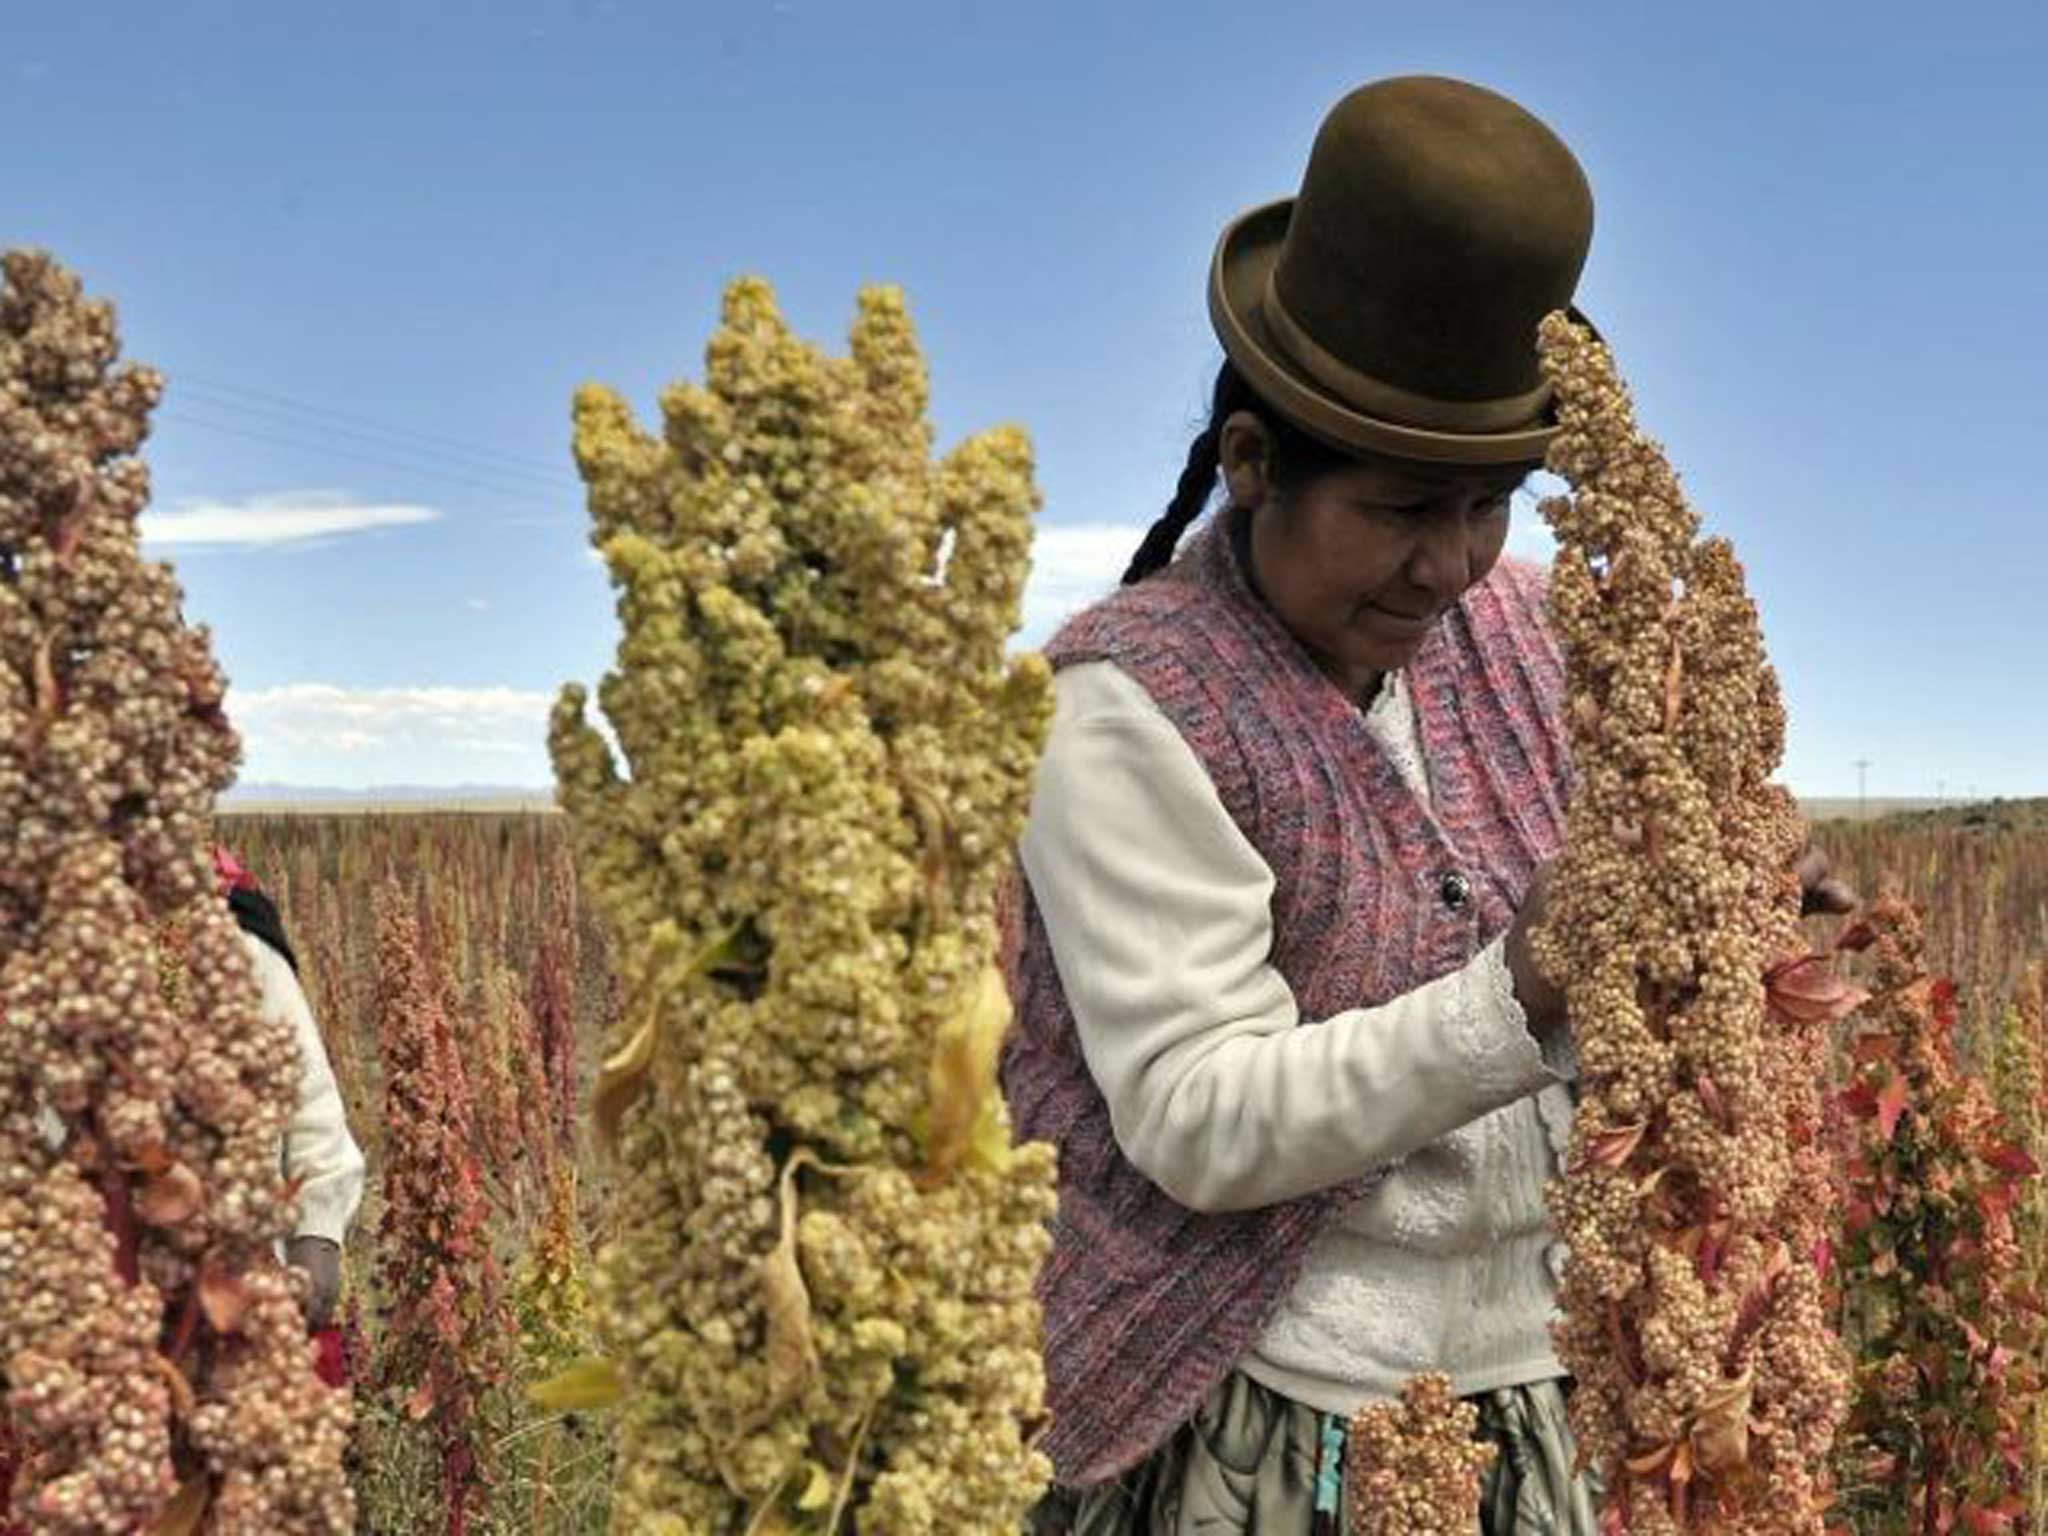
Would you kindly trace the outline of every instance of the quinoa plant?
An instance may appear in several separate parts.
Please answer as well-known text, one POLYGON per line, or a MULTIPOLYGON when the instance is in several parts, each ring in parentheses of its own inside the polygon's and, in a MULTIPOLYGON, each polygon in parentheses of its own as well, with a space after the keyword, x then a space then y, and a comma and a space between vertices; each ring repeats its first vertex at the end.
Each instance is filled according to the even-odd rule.
POLYGON ((1345 1482, 1348 1490, 1350 1536, 1469 1536, 1480 1524, 1481 1479, 1496 1455, 1495 1448, 1476 1439, 1477 1409, 1453 1397, 1448 1376, 1431 1372, 1404 1383, 1398 1401, 1368 1405, 1352 1416, 1346 1440, 1345 1482))
POLYGON ((377 1352, 379 1382, 387 1405, 430 1430, 443 1524, 450 1536, 460 1536, 488 1504, 490 1394, 503 1382, 510 1326, 485 1228, 487 1212, 476 1155, 473 1104, 445 1002, 450 992, 425 960, 413 905, 393 881, 377 892, 378 958, 376 1005, 384 1080, 384 1208, 378 1235, 380 1329, 377 1352))
POLYGON ((352 1524, 352 1499, 340 1471, 349 1405, 314 1379, 294 1277, 271 1257, 292 1213, 278 1153, 297 1087, 296 1043, 288 1027, 266 1016, 234 920, 215 896, 205 834, 214 796, 231 781, 240 747, 221 710, 225 688, 205 630, 184 624, 172 571, 139 558, 137 520, 149 490, 138 452, 164 381, 150 368, 118 362, 113 312, 45 254, 14 250, 0 261, 0 857, 0 1369, 15 1466, 0 1511, 39 1536, 147 1529, 249 1533, 343 1532, 352 1524), (180 935, 179 985, 171 998, 159 984, 156 935, 168 925, 180 935))
POLYGON ((1601 1470, 1610 1523, 1648 1536, 1688 1530, 1814 1536, 1829 1504, 1828 1454, 1845 1405, 1844 1358, 1824 1315, 1821 1273, 1831 1179, 1821 1120, 1828 1028, 1857 998, 1804 943, 1795 865, 1805 831, 1788 793, 1770 781, 1782 755, 1784 712, 1739 565, 1725 539, 1704 540, 1662 450, 1641 435, 1606 347, 1559 314, 1543 323, 1539 345, 1562 423, 1547 460, 1574 492, 1543 505, 1560 543, 1549 600, 1565 656, 1575 779, 1565 845, 1535 953, 1566 994, 1583 1079, 1567 1172, 1552 1190, 1552 1210, 1568 1246, 1559 1355, 1578 1380, 1570 1412, 1583 1457, 1601 1470))
POLYGON ((598 691, 625 765, 584 717, 584 690, 564 689, 550 743, 585 885, 613 936, 625 1018, 596 1088, 596 1119, 618 1148, 616 1194, 593 1285, 599 1324, 621 1384, 614 1529, 642 1536, 838 1531, 850 1512, 861 1529, 902 1536, 1015 1531, 1051 1472, 1029 1439, 1043 1412, 1036 1276, 1053 1198, 1051 1147, 1012 1147, 993 1066, 1009 1008, 995 960, 995 879, 1020 829, 1050 709, 1050 673, 1036 655, 1009 661, 1036 499, 1024 435, 997 429, 931 461, 924 366, 896 291, 863 291, 849 358, 826 358, 789 335, 765 283, 745 278, 729 287, 702 384, 669 389, 658 436, 641 431, 616 395, 588 386, 575 399, 575 449, 623 626, 616 667, 598 691))
POLYGON ((577 1076, 575 1016, 575 983, 580 957, 573 872, 564 867, 549 870, 545 914, 534 948, 527 1007, 537 1039, 545 1098, 531 1108, 539 1110, 558 1150, 565 1156, 575 1156, 577 1076))
POLYGON ((2038 1184, 2039 1168, 1984 1083, 1959 1069, 1956 988, 1923 970, 1920 915, 1895 896, 1877 903, 1837 941, 1846 948, 1871 950, 1874 997, 1856 1019, 1846 1050, 1853 1074, 1840 1099, 1851 1137, 1845 1172, 1843 1239, 1845 1333, 1854 1346, 1856 1394, 1840 1453, 1844 1511, 1859 1536, 1932 1536, 1939 1532, 2025 1532, 2031 1478, 2031 1409, 2038 1392, 2041 1324, 2015 1217, 2038 1184))
MULTIPOLYGON (((2003 1018, 1998 1055, 1997 1097, 2017 1144, 2026 1151, 2038 1167, 2048 1168, 2048 1032, 2044 1032, 2043 979, 2039 963, 2026 970, 2003 1018)), ((2028 1360, 2035 1382, 2048 1383, 2048 1326, 2040 1325, 2048 1315, 2048 1187, 2038 1178, 2028 1181, 2014 1214, 2026 1288, 2037 1307, 2028 1360)), ((2029 1412, 2033 1428, 2029 1437, 2028 1510, 2037 1523, 2048 1513, 2048 1393, 2037 1392, 2029 1412)))

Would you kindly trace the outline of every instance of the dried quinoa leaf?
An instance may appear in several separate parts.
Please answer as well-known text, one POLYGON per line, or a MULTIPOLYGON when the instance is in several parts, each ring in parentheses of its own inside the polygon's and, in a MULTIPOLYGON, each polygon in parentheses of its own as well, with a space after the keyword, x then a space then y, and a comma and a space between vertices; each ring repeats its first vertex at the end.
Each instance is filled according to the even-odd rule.
POLYGON ((931 1173, 943 1178, 967 1159, 996 1172, 1007 1166, 1010 1142, 1001 1118, 996 1073, 1002 1042, 1011 1020, 1011 1005, 1001 971, 991 964, 978 974, 965 1007, 940 1024, 931 1065, 931 1100, 927 1155, 931 1173))

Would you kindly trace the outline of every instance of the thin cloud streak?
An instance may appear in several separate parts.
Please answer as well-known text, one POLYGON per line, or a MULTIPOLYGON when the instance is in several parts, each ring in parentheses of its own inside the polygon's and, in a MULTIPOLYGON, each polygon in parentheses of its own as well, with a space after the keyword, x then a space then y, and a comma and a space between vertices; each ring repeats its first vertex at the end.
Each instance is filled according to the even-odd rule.
POLYGON ((192 500, 165 510, 144 512, 140 520, 141 540, 150 545, 268 547, 291 544, 388 527, 413 525, 441 519, 440 510, 420 504, 366 502, 332 491, 299 491, 252 496, 241 501, 192 500))

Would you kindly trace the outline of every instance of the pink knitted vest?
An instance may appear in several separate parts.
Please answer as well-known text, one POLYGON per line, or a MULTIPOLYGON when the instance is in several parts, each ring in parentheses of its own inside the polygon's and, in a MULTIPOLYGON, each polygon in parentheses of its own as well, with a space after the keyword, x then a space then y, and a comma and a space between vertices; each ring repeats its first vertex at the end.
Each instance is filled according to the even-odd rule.
MULTIPOLYGON (((1143 686, 1204 764, 1228 813, 1273 870, 1274 961, 1309 1021, 1395 997, 1460 966, 1508 927, 1537 864, 1561 845, 1569 764, 1559 707, 1562 669, 1544 620, 1542 573, 1506 559, 1433 628, 1407 671, 1434 803, 1420 803, 1367 729, 1362 711, 1327 677, 1246 584, 1219 513, 1199 528, 1167 571, 1113 594, 1066 623, 1045 650, 1054 667, 1107 658, 1143 686)), ((1052 1253, 1040 1277, 1051 1424, 1042 1442, 1062 1486, 1084 1487, 1118 1476, 1163 1442, 1246 1352, 1297 1277, 1304 1254, 1332 1214, 1368 1180, 1252 1211, 1200 1214, 1177 1203, 1124 1158, 1113 1136, 1106 1102, 1086 1067, 1037 903, 1022 881, 1007 969, 1016 1015, 1000 1070, 1019 1139, 1048 1139, 1059 1147, 1059 1187, 1052 1253)))

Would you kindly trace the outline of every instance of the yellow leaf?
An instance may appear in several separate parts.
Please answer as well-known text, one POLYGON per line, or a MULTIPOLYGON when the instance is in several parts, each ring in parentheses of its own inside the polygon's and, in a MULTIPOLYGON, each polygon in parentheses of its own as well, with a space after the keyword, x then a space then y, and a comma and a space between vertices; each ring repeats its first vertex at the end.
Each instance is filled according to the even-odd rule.
POLYGON ((1000 1173, 1008 1169, 1014 1156, 1015 1148, 994 1098, 986 1100, 977 1119, 967 1153, 967 1160, 990 1172, 1000 1173))
MULTIPOLYGON (((645 1021, 625 1045, 602 1063, 592 1095, 592 1113, 603 1145, 615 1146, 619 1127, 625 1114, 646 1089, 659 1036, 659 1004, 651 1004, 645 1021)), ((664 980, 673 986, 683 984, 737 958, 743 959, 751 925, 742 920, 702 947, 680 970, 664 980)), ((678 947, 673 925, 663 923, 653 942, 664 954, 678 947)))
POLYGON ((624 1047, 603 1062, 592 1095, 593 1116, 602 1142, 608 1146, 615 1145, 619 1125, 625 1113, 645 1089, 656 1046, 658 1014, 650 1010, 649 1016, 624 1047))
POLYGON ((573 1412, 609 1408, 619 1402, 625 1394, 624 1380, 616 1364, 610 1360, 592 1358, 578 1361, 552 1377, 529 1386, 526 1397, 537 1406, 563 1412, 573 1412))
POLYGON ((817 1365, 812 1329, 810 1300, 797 1258, 797 1199, 793 1180, 805 1156, 801 1151, 790 1158, 780 1175, 781 1231, 777 1244, 759 1263, 757 1275, 765 1317, 765 1344, 772 1405, 779 1406, 808 1382, 817 1365))
POLYGON ((995 1107, 997 1062, 1011 1016, 1010 1000, 1001 970, 992 964, 983 969, 966 995, 966 1007, 939 1025, 930 1070, 931 1103, 926 1161, 933 1174, 948 1174, 968 1155, 997 1168, 1007 1165, 1008 1142, 995 1107))
POLYGON ((805 1486, 797 1501, 797 1507, 804 1512, 812 1512, 825 1507, 832 1497, 834 1489, 833 1479, 825 1468, 815 1463, 806 1462, 808 1474, 805 1486))

